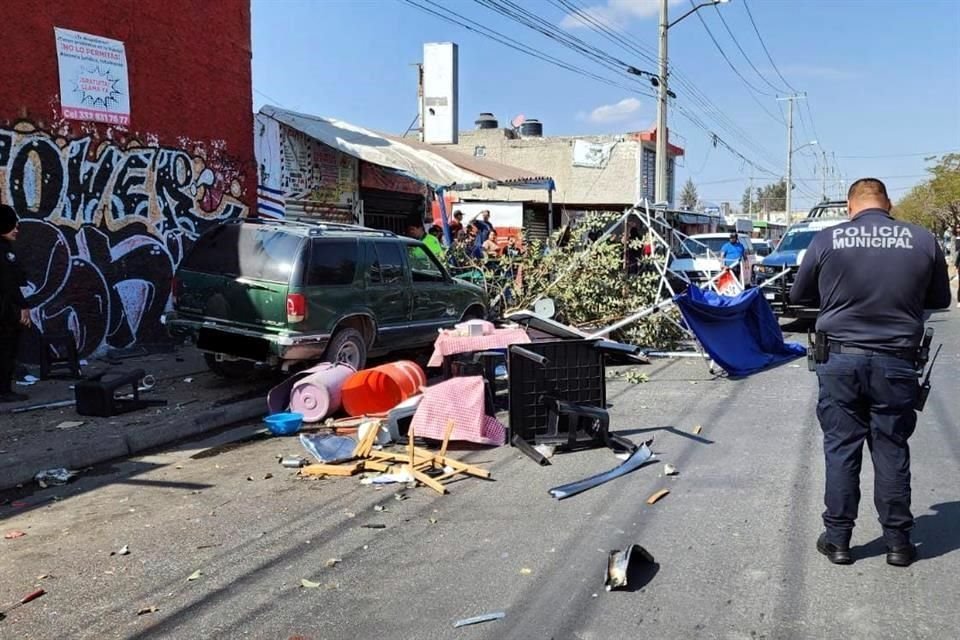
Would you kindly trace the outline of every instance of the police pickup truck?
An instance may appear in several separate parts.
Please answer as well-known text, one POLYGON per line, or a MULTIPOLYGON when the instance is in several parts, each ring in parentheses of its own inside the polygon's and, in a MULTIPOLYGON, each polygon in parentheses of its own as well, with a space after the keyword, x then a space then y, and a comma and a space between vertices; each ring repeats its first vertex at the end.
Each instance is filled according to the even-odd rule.
POLYGON ((777 315, 801 319, 809 319, 817 317, 818 309, 789 304, 789 292, 806 251, 818 231, 844 222, 847 218, 835 217, 831 218, 810 217, 789 227, 774 251, 763 259, 763 263, 752 266, 752 282, 755 287, 762 287, 763 294, 777 315), (788 273, 771 283, 764 285, 766 281, 784 272, 788 273))

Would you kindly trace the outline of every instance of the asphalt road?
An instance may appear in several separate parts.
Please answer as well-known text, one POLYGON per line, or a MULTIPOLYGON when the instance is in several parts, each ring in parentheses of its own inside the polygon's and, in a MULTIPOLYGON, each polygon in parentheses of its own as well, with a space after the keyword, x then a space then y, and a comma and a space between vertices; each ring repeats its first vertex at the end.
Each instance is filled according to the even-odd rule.
MULTIPOLYGON (((0 506, 0 531, 23 530, 27 536, 1 542, 0 602, 12 602, 39 586, 49 593, 0 620, 0 638, 310 638, 470 639, 789 638, 953 638, 960 627, 960 431, 960 406, 956 382, 960 375, 960 311, 952 310, 931 319, 944 345, 931 398, 913 440, 915 535, 922 558, 907 570, 886 566, 872 502, 872 468, 864 462, 862 515, 854 534, 856 563, 846 567, 832 566, 814 549, 822 507, 822 455, 814 408, 817 382, 802 360, 741 381, 711 377, 702 362, 684 359, 642 368, 651 381, 634 385, 617 378, 608 383, 613 428, 638 441, 654 436, 659 461, 601 487, 558 503, 547 489, 610 468, 619 462, 606 450, 557 455, 551 467, 539 467, 510 448, 457 453, 491 468, 494 481, 464 480, 442 497, 425 488, 404 490, 407 500, 395 500, 396 489, 361 486, 357 479, 300 480, 276 463, 277 454, 298 453, 295 440, 257 438, 219 449, 214 438, 87 472, 71 485, 13 497, 23 504, 0 506), (603 580, 607 552, 636 542, 656 558, 633 591, 604 591, 603 580), (454 630, 454 620, 491 612, 505 612, 504 619, 454 630), (651 507, 645 499, 663 487, 671 493, 651 507), (662 476, 666 461, 680 469, 677 477, 662 476), (302 588, 301 578, 320 583, 318 588, 302 588), (129 544, 130 555, 109 555, 129 544), (147 606, 160 610, 137 616, 147 606)), ((221 441, 254 432, 248 428, 219 436, 221 441)))

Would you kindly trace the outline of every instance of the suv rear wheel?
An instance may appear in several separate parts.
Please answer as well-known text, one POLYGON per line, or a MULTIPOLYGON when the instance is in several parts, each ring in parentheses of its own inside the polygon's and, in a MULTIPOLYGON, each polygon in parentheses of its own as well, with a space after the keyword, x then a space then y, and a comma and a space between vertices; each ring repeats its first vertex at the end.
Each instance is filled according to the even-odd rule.
POLYGON ((336 363, 343 362, 349 364, 356 370, 360 370, 365 366, 367 354, 366 343, 363 336, 358 330, 349 327, 340 329, 335 333, 328 346, 325 354, 326 360, 336 363))

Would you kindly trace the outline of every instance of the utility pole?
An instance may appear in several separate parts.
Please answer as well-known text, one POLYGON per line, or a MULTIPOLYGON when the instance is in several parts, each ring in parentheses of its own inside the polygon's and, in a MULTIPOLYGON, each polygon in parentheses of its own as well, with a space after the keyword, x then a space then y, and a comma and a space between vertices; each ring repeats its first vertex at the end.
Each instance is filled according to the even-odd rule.
POLYGON ((793 104, 794 100, 805 98, 805 93, 800 94, 796 94, 782 98, 777 98, 778 101, 788 101, 787 140, 786 182, 785 215, 785 223, 789 226, 791 219, 792 195, 793 184, 792 179, 793 131, 793 104))
POLYGON ((748 195, 749 217, 752 221, 754 219, 753 202, 754 177, 753 172, 753 168, 751 164, 750 185, 748 195))
POLYGON ((668 164, 667 151, 668 147, 667 116, 668 64, 667 57, 668 7, 668 0, 660 0, 660 13, 658 34, 659 46, 659 66, 658 101, 656 135, 655 166, 655 203, 668 202, 667 168, 668 164))
POLYGON ((827 169, 826 152, 821 148, 822 165, 821 166, 821 201, 827 201, 827 188, 826 184, 827 180, 827 169))
POLYGON ((668 0, 660 0, 658 39, 659 43, 659 61, 658 74, 656 85, 658 89, 658 100, 656 134, 655 177, 655 203, 669 202, 668 173, 669 160, 667 156, 668 142, 667 109, 668 105, 667 101, 668 97, 676 97, 668 90, 668 80, 667 35, 669 29, 690 15, 702 8, 726 3, 730 0, 707 0, 696 5, 672 22, 668 20, 668 0))

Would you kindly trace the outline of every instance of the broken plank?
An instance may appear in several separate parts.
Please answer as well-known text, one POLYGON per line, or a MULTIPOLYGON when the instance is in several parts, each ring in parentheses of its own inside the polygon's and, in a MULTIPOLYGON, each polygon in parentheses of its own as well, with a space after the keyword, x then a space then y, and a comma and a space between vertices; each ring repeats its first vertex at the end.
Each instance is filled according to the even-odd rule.
POLYGON ((299 473, 303 476, 318 476, 322 475, 341 476, 350 476, 356 474, 360 469, 363 463, 361 462, 355 462, 350 464, 312 464, 302 467, 299 473))
POLYGON ((653 505, 661 499, 670 493, 669 489, 661 489, 649 497, 646 501, 648 505, 653 505))
POLYGON ((442 495, 447 493, 447 489, 439 482, 420 471, 414 468, 411 468, 411 474, 416 480, 433 489, 442 495))

